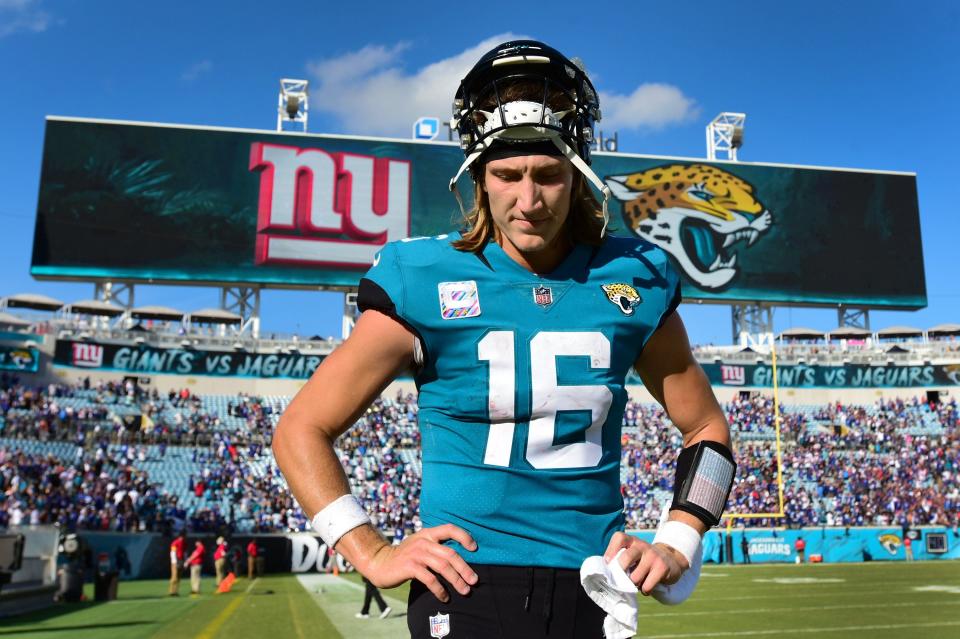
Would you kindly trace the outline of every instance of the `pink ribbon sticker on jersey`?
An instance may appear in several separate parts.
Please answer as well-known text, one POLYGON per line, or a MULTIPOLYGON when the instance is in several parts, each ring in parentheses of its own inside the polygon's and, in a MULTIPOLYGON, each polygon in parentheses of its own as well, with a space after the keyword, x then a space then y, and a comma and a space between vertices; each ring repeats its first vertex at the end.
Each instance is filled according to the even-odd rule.
POLYGON ((444 320, 467 318, 479 316, 481 311, 476 281, 461 281, 459 282, 442 282, 438 284, 441 315, 444 320))

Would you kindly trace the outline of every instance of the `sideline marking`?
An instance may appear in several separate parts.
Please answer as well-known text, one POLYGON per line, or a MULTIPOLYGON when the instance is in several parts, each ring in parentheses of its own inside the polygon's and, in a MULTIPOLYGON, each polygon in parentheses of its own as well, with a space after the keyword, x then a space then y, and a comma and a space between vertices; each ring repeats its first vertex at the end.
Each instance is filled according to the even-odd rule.
POLYGON ((700 633, 659 635, 650 636, 646 639, 682 639, 698 637, 750 636, 795 633, 803 633, 810 634, 826 632, 880 630, 918 628, 928 628, 954 626, 960 626, 960 621, 946 621, 944 622, 935 622, 908 624, 871 625, 851 626, 842 626, 815 628, 793 628, 745 631, 731 631, 700 633))
POLYGON ((354 616, 360 609, 365 591, 365 587, 343 577, 316 573, 304 573, 295 575, 297 579, 310 596, 315 605, 319 607, 342 637, 364 637, 364 639, 395 639, 409 634, 406 617, 406 602, 393 593, 383 593, 384 597, 394 612, 387 618, 380 621, 377 606, 373 605, 368 619, 358 619, 354 616))
POLYGON ((827 606, 792 607, 744 609, 735 609, 712 611, 693 611, 643 614, 643 618, 658 617, 675 617, 698 616, 722 614, 762 614, 779 612, 834 610, 839 610, 865 608, 886 608, 928 606, 960 605, 960 602, 952 601, 947 602, 941 601, 882 603, 860 604, 846 604, 827 606))
POLYGON ((300 623, 296 609, 293 604, 292 598, 293 599, 292 595, 287 596, 288 605, 290 612, 291 618, 293 622, 294 628, 296 634, 299 639, 305 639, 301 628, 300 623))
POLYGON ((825 578, 803 577, 780 577, 778 578, 756 578, 751 580, 755 582, 783 584, 787 585, 804 584, 837 583, 844 583, 847 579, 837 578, 825 578))
POLYGON ((915 587, 913 589, 914 591, 923 592, 944 592, 954 594, 960 594, 960 586, 942 585, 927 585, 929 586, 915 587))
POLYGON ((259 580, 259 576, 252 581, 243 594, 232 601, 197 635, 195 639, 212 639, 245 598, 259 580))
MULTIPOLYGON (((784 593, 780 592, 774 594, 756 594, 732 596, 716 596, 710 595, 710 601, 728 601, 770 599, 782 600, 784 593)), ((835 590, 830 590, 826 588, 834 588, 831 584, 818 586, 817 592, 801 592, 794 594, 790 594, 791 599, 815 599, 825 597, 836 597, 839 593, 835 590)), ((877 594, 888 593, 892 591, 890 587, 876 588, 858 588, 852 587, 842 592, 855 592, 859 594, 877 594)), ((903 596, 919 596, 925 594, 911 590, 901 590, 897 587, 896 592, 903 596)))

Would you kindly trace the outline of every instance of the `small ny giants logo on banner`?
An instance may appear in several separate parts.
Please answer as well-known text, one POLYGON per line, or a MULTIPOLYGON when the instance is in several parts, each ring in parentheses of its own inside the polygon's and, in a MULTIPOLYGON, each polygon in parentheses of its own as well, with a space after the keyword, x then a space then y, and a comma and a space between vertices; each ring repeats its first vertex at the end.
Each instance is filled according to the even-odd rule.
POLYGON ((411 162, 345 153, 331 153, 318 148, 308 149, 256 142, 251 147, 249 170, 260 174, 255 264, 289 264, 303 266, 333 265, 367 267, 384 243, 408 237, 410 221, 411 162))
POLYGON ((736 385, 745 385, 745 368, 741 366, 721 365, 721 380, 723 384, 736 385))
POLYGON ((97 368, 102 366, 104 349, 103 346, 95 344, 72 343, 72 365, 79 367, 84 367, 97 368))

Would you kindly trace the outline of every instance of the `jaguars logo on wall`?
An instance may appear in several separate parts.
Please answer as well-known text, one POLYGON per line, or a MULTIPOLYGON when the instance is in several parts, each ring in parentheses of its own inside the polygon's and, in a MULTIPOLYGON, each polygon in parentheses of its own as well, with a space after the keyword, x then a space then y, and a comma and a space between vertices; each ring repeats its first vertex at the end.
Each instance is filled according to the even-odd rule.
POLYGON ((898 535, 890 533, 879 535, 878 540, 883 548, 892 555, 895 555, 902 544, 902 540, 898 535))
POLYGON ((947 377, 951 382, 955 384, 960 385, 960 364, 953 364, 944 366, 944 371, 947 377))
POLYGON ((627 228, 639 236, 659 246, 672 256, 690 281, 702 289, 711 290, 721 289, 732 283, 739 273, 736 245, 745 240, 749 248, 770 228, 772 215, 753 194, 753 185, 722 169, 702 164, 668 164, 632 174, 606 177, 605 181, 617 199, 623 202, 623 218, 627 228))
POLYGON ((16 368, 25 369, 31 368, 34 360, 32 353, 26 350, 15 350, 10 353, 10 358, 16 368))

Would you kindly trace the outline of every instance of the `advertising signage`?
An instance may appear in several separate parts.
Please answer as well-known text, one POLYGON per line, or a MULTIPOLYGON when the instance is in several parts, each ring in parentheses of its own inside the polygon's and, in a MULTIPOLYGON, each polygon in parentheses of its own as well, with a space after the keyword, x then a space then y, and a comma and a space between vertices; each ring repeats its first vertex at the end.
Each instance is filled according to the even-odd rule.
MULTIPOLYGON (((839 366, 801 365, 781 365, 777 367, 777 382, 779 387, 790 388, 899 388, 946 387, 960 386, 960 364, 890 365, 885 366, 853 364, 839 366)), ((713 386, 768 388, 773 388, 774 374, 772 366, 765 364, 742 365, 738 364, 702 363, 701 365, 713 386)))
POLYGON ((39 368, 40 354, 35 347, 16 346, 4 344, 0 344, 0 371, 28 372, 33 373, 37 372, 39 368))
POLYGON ((159 374, 228 377, 247 377, 269 379, 308 379, 326 356, 317 354, 244 352, 157 348, 143 344, 134 345, 85 341, 58 340, 55 347, 54 365, 101 371, 112 371, 131 374, 159 374))
MULTIPOLYGON (((449 143, 51 118, 47 121, 31 272, 37 279, 105 279, 144 282, 302 288, 354 288, 380 248, 387 241, 444 233, 457 228, 461 214, 446 184, 463 159, 459 147, 449 143)), ((837 305, 916 309, 926 305, 915 174, 907 174, 597 153, 593 168, 612 190, 611 214, 613 234, 641 237, 665 249, 682 277, 684 299, 718 302, 749 301, 803 305, 837 305)), ((465 176, 459 185, 469 207, 472 190, 465 176)))

